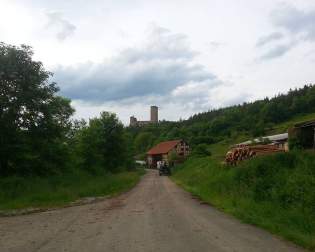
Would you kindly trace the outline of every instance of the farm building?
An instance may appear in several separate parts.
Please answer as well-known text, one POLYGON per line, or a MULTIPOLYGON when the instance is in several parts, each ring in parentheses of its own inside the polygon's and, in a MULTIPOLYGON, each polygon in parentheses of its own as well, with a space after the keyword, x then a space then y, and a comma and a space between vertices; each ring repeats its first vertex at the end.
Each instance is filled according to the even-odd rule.
POLYGON ((225 161, 227 164, 234 165, 243 160, 249 159, 260 155, 264 155, 281 152, 288 151, 288 133, 266 136, 247 141, 234 145, 226 154, 225 161))
POLYGON ((235 145, 235 147, 239 147, 244 146, 256 144, 263 144, 266 142, 270 142, 268 143, 277 146, 279 149, 288 150, 288 133, 284 133, 280 134, 267 136, 262 137, 251 140, 246 141, 235 145))
POLYGON ((286 133, 258 138, 237 144, 234 145, 227 153, 225 159, 226 163, 234 165, 240 161, 254 157, 254 156, 270 154, 278 152, 289 151, 289 148, 315 149, 315 120, 311 120, 295 124, 293 127, 288 130, 288 133, 286 133))
POLYGON ((308 121, 299 123, 294 125, 293 127, 289 129, 289 133, 290 145, 297 145, 302 148, 307 149, 315 148, 315 120, 311 120, 313 121, 308 121))
POLYGON ((190 149, 188 144, 185 141, 181 140, 172 140, 174 141, 170 141, 162 142, 150 149, 147 153, 147 162, 149 167, 152 168, 156 168, 157 161, 164 161, 169 162, 171 154, 175 154, 180 157, 185 157, 190 154, 190 149))

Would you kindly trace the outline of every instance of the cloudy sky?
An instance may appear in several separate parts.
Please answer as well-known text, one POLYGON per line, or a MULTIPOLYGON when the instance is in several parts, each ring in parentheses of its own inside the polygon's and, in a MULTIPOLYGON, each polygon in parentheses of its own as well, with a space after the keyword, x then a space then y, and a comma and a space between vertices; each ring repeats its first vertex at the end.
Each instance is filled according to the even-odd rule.
POLYGON ((116 112, 124 123, 128 123, 130 114, 141 120, 149 119, 149 105, 156 105, 160 107, 160 119, 175 120, 188 117, 194 113, 274 95, 296 87, 315 82, 315 0, 266 0, 262 1, 256 0, 120 0, 0 0, 0 41, 10 44, 27 44, 32 46, 35 52, 34 58, 43 62, 46 68, 54 73, 54 79, 61 89, 61 94, 72 99, 77 118, 88 118, 98 115, 101 110, 116 112))

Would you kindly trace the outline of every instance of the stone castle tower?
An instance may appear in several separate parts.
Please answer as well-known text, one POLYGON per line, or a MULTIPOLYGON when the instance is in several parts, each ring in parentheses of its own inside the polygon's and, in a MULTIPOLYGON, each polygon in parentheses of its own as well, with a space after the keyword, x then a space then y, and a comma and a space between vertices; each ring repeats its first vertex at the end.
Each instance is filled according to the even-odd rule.
POLYGON ((158 107, 156 106, 151 106, 150 109, 150 120, 148 121, 138 121, 136 117, 132 116, 130 118, 130 126, 143 126, 148 124, 157 123, 158 123, 158 107))
POLYGON ((150 121, 156 123, 158 122, 158 107, 156 106, 151 106, 150 111, 150 121))

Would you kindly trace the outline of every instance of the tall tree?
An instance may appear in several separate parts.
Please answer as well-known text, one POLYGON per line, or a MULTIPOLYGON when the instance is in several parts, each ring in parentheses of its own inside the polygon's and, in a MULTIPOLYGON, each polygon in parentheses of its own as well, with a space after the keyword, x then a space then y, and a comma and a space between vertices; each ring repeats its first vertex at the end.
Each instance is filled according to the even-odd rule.
POLYGON ((50 82, 49 78, 52 74, 44 69, 43 64, 32 59, 33 53, 31 47, 23 45, 18 47, 0 43, 0 175, 6 175, 17 173, 21 174, 36 173, 42 173, 60 166, 63 162, 62 157, 64 154, 64 138, 69 127, 69 118, 74 111, 70 105, 70 100, 57 95, 58 89, 56 83, 50 82))

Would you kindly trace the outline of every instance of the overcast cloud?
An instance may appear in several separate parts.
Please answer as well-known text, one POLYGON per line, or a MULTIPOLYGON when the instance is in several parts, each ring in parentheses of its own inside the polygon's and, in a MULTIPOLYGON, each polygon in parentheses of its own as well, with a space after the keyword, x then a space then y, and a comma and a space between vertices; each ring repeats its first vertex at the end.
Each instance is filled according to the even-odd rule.
POLYGON ((225 0, 217 1, 201 0, 191 1, 185 0, 135 1, 79 0, 57 1, 39 0, 0 0, 0 41, 11 44, 27 44, 32 46, 35 52, 34 58, 41 61, 48 70, 54 72, 53 80, 57 82, 61 89, 60 93, 72 99, 72 103, 76 110, 75 118, 97 116, 101 110, 116 112, 122 121, 127 124, 131 114, 141 119, 149 119, 149 105, 156 105, 160 107, 160 119, 175 120, 188 117, 195 113, 271 96, 310 83, 315 83, 314 61, 315 57, 315 2, 308 0, 261 0, 225 0))
POLYGON ((298 8, 291 5, 284 5, 283 7, 279 7, 274 11, 272 13, 272 21, 274 25, 284 29, 289 32, 293 36, 298 36, 302 39, 310 40, 315 41, 315 9, 307 10, 302 10, 298 8))
POLYGON ((46 14, 48 18, 48 22, 46 26, 49 30, 51 28, 55 30, 57 39, 61 41, 65 40, 65 39, 73 34, 76 28, 76 26, 72 24, 67 20, 63 17, 62 13, 54 11, 50 11, 46 13, 46 14))
POLYGON ((280 57, 284 55, 296 46, 307 41, 308 42, 314 42, 315 38, 315 10, 302 10, 288 4, 281 4, 271 12, 270 19, 271 17, 271 22, 278 31, 273 32, 269 35, 261 37, 258 41, 256 45, 259 47, 267 46, 268 48, 266 52, 261 57, 262 60, 268 60, 280 57))
POLYGON ((219 83, 216 77, 201 65, 191 63, 196 54, 189 47, 186 36, 181 34, 174 34, 164 28, 152 26, 148 37, 143 46, 136 48, 128 48, 123 50, 116 56, 110 59, 100 63, 91 63, 89 62, 68 67, 59 67, 54 70, 56 82, 62 85, 62 93, 66 96, 92 103, 101 103, 137 97, 142 97, 150 95, 167 96, 174 90, 179 87, 191 82, 197 83, 207 83, 207 88, 210 89, 219 83))
POLYGON ((262 37, 259 39, 256 45, 257 47, 261 47, 265 45, 270 43, 271 42, 279 40, 283 38, 285 36, 280 32, 274 32, 269 35, 262 37))

